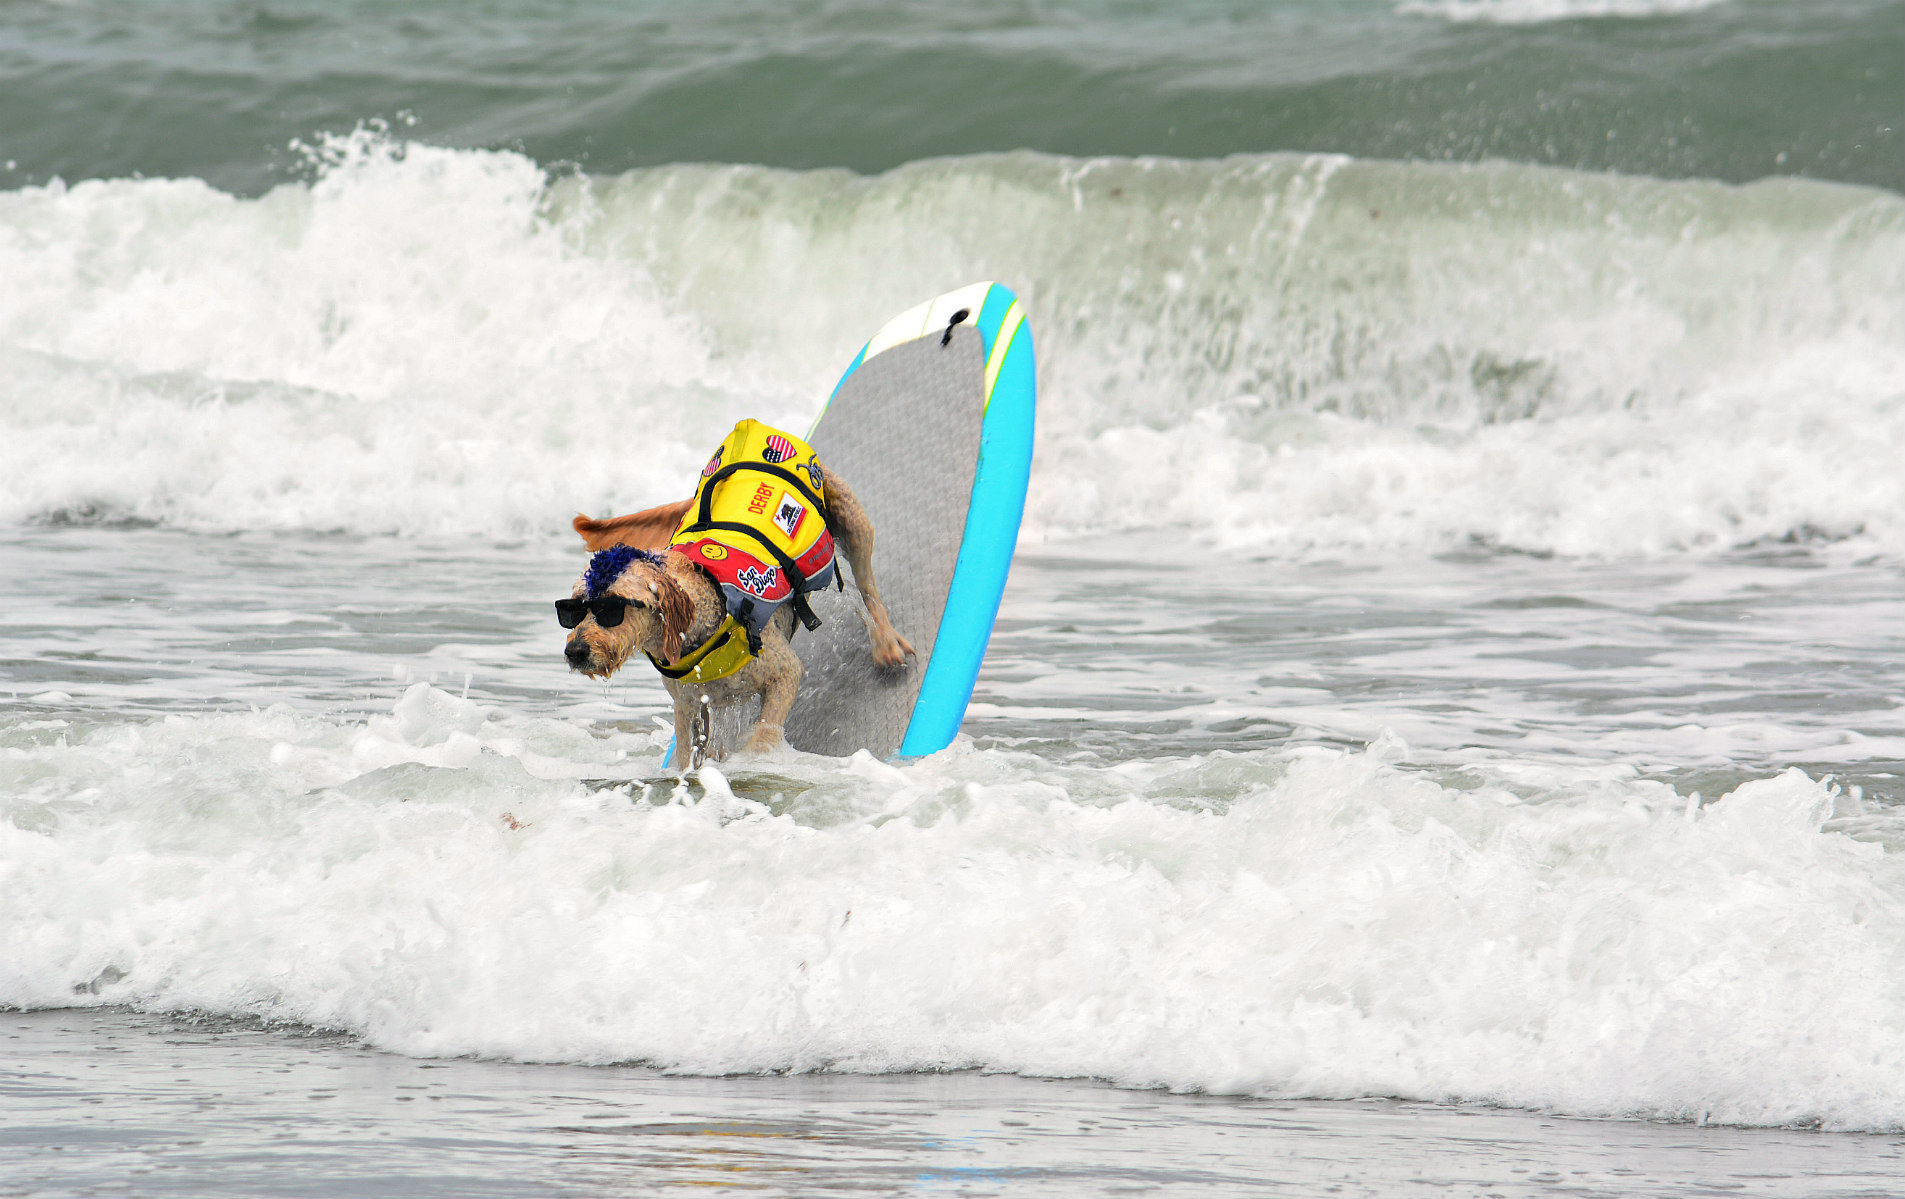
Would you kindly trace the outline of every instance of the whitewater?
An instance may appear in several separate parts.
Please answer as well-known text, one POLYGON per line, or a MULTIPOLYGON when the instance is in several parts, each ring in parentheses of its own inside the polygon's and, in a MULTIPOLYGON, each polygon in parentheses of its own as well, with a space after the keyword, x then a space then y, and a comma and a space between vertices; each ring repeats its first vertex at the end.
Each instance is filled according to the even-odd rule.
POLYGON ((304 177, 247 197, 192 179, 93 179, 0 191, 0 597, 10 614, 0 655, 0 1005, 32 1011, 85 1008, 318 1029, 409 1058, 643 1067, 683 1076, 984 1072, 1276 1101, 1378 1098, 1710 1124, 1880 1132, 1905 1129, 1905 827, 1895 817, 1905 740, 1895 595, 1905 559, 1905 201, 1887 190, 1800 179, 1673 181, 1508 163, 1407 163, 1279 152, 1197 160, 1000 153, 926 159, 878 174, 681 163, 602 176, 365 129, 312 144, 304 177), (916 763, 774 754, 675 781, 662 771, 664 694, 652 679, 571 680, 548 608, 581 566, 566 521, 674 499, 730 424, 747 415, 803 429, 867 331, 922 296, 991 277, 1025 297, 1039 344, 1041 423, 1021 554, 964 736, 916 763))
POLYGON ((1654 554, 1805 535, 1900 553, 1905 321, 1905 203, 1892 193, 1786 179, 1737 186, 1588 175, 1501 163, 1449 166, 1274 155, 1210 161, 1062 159, 1023 153, 918 163, 881 176, 678 165, 607 178, 556 177, 513 153, 444 150, 363 132, 316 148, 320 177, 243 200, 190 180, 83 181, 0 193, 0 352, 5 354, 0 520, 147 520, 190 529, 302 528, 370 534, 545 536, 570 515, 657 503, 741 414, 803 426, 868 327, 949 279, 1007 278, 1039 308, 1047 356, 1028 538, 1180 527, 1205 540, 1298 556, 1365 547, 1429 553, 1473 543, 1571 555, 1654 554), (604 438, 629 441, 627 452, 590 452, 604 438))
POLYGON ((1820 829, 1845 797, 1797 771, 1744 784, 1706 808, 1657 782, 1522 775, 1519 788, 1401 770, 1393 737, 1359 753, 1319 750, 1063 769, 1022 753, 961 747, 918 765, 782 763, 750 799, 711 770, 699 788, 596 791, 574 783, 577 771, 656 765, 658 732, 595 734, 558 722, 514 720, 419 682, 384 716, 346 727, 280 709, 123 728, 9 756, 10 784, 42 776, 10 805, 5 997, 19 1006, 62 1006, 89 995, 143 1007, 263 1016, 352 1031, 399 1053, 562 1062, 642 1061, 690 1073, 987 1069, 1244 1095, 1482 1100, 1593 1114, 1879 1129, 1898 1123, 1900 871, 1879 846, 1820 829))

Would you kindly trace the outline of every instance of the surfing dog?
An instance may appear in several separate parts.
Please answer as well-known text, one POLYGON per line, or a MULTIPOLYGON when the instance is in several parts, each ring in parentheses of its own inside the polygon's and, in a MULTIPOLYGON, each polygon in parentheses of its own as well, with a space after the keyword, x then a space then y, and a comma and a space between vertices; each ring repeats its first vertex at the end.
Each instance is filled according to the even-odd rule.
MULTIPOLYGON (((593 554, 588 569, 576 580, 570 600, 557 602, 559 619, 571 632, 564 649, 571 670, 595 678, 608 678, 639 653, 656 665, 672 700, 678 761, 688 761, 701 704, 715 712, 760 696, 762 711, 744 746, 753 753, 781 745, 804 668, 789 644, 796 613, 808 618, 797 575, 789 597, 755 626, 736 622, 737 606, 754 615, 753 598, 711 573, 710 566, 730 565, 742 553, 694 536, 698 529, 733 527, 709 522, 703 495, 721 476, 722 455, 752 422, 743 422, 710 462, 696 497, 601 521, 579 514, 571 524, 593 554), (738 636, 748 644, 731 649, 745 664, 710 679, 687 664, 711 662, 728 652, 720 643, 738 636), (688 520, 699 504, 702 522, 688 520)), ((899 668, 916 649, 893 625, 881 599, 872 564, 875 529, 849 484, 812 458, 811 449, 760 425, 770 435, 767 445, 798 445, 808 459, 792 463, 824 486, 823 530, 830 536, 826 565, 806 571, 806 579, 833 577, 832 547, 845 555, 863 604, 872 657, 882 667, 899 668)), ((775 469, 732 465, 727 469, 775 469)), ((784 469, 774 474, 797 478, 784 469)))

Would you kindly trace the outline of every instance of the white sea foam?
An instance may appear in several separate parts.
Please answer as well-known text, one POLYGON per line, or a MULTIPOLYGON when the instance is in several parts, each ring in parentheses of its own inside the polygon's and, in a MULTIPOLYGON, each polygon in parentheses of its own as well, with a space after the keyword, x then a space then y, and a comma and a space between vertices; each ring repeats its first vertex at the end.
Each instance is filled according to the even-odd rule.
POLYGON ((1404 767, 1387 737, 1363 753, 1226 754, 1077 768, 967 745, 905 767, 781 757, 750 785, 795 796, 766 807, 710 772, 700 803, 643 802, 569 782, 576 775, 653 770, 657 737, 504 715, 420 684, 368 725, 341 724, 279 710, 11 736, 0 755, 7 920, 0 922, 0 1004, 122 1003, 263 1015, 345 1028, 401 1052, 577 1061, 645 1060, 692 1072, 976 1067, 1248 1094, 1463 1098, 1585 1112, 1870 1129, 1905 1125, 1905 880, 1896 857, 1825 826, 1841 796, 1796 772, 1747 784, 1699 811, 1666 787, 1612 771, 1500 763, 1489 781, 1404 767))
POLYGON ((1026 535, 1046 538, 1176 524, 1225 543, 1293 554, 1372 546, 1419 552, 1470 543, 1609 556, 1694 550, 1785 536, 1856 538, 1879 552, 1905 553, 1905 350, 1905 201, 1889 193, 1783 179, 1741 187, 1589 175, 1524 166, 1400 164, 1279 155, 1201 162, 997 155, 916 163, 883 176, 685 165, 553 183, 521 156, 406 146, 366 135, 334 144, 318 178, 245 201, 188 181, 92 182, 0 194, 0 520, 135 518, 193 527, 556 536, 576 508, 599 512, 672 498, 731 420, 748 414, 802 426, 861 340, 892 312, 951 286, 990 276, 1014 285, 1029 303, 1041 358, 1041 429, 1026 535))
POLYGON ((1439 17, 1453 22, 1515 25, 1548 23, 1556 21, 1603 18, 1642 18, 1677 15, 1704 10, 1728 2, 1724 0, 1407 0, 1395 6, 1398 13, 1439 17))
POLYGON ((11 282, 0 299, 1 516, 127 516, 205 528, 310 527, 376 532, 522 532, 613 492, 671 487, 692 467, 686 436, 720 436, 721 414, 702 401, 714 371, 690 320, 669 316, 635 265, 573 254, 566 229, 538 218, 544 174, 521 157, 397 146, 362 136, 338 147, 331 167, 313 186, 284 186, 258 200, 237 200, 192 181, 98 181, 0 195, 0 270, 11 282), (661 410, 682 412, 664 437, 649 440, 650 420, 661 410), (605 454, 605 441, 642 447, 643 453, 605 454))

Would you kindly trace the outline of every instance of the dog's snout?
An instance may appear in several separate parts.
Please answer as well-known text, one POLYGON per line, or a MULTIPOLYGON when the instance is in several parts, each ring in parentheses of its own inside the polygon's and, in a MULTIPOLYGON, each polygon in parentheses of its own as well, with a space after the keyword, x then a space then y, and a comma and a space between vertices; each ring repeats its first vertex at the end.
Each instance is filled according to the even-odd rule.
POLYGON ((585 641, 578 637, 569 640, 565 647, 565 656, 572 667, 580 667, 588 663, 591 653, 590 648, 585 641))

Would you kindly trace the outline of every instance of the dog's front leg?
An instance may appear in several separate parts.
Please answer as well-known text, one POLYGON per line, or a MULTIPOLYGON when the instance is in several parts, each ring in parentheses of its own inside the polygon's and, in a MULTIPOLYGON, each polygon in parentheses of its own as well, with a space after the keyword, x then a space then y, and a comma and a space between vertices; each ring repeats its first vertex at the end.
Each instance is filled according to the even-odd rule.
POLYGON ((778 627, 771 627, 762 637, 762 652, 750 669, 757 671, 762 703, 760 718, 749 739, 747 747, 750 752, 767 752, 783 742, 785 723, 792 709, 804 668, 778 627))
POLYGON ((918 655, 913 645, 895 629, 879 594, 872 563, 874 532, 872 522, 848 484, 818 462, 824 475, 828 510, 839 545, 851 567, 869 619, 868 633, 875 662, 883 666, 896 666, 902 663, 905 655, 918 655))

